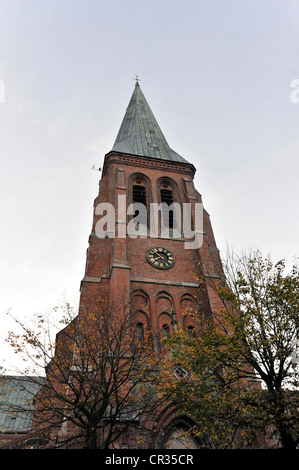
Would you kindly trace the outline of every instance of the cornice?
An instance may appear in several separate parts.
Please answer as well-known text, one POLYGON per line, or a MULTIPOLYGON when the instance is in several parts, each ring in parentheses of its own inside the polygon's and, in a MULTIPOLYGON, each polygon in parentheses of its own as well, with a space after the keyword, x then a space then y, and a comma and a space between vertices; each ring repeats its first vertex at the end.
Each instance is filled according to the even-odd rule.
POLYGON ((105 159, 103 169, 103 177, 108 169, 112 164, 126 165, 131 166, 142 168, 156 169, 162 171, 172 172, 184 174, 189 176, 193 178, 196 171, 195 167, 191 164, 187 163, 187 164, 167 160, 148 158, 142 156, 120 153, 112 151, 105 155, 105 159))

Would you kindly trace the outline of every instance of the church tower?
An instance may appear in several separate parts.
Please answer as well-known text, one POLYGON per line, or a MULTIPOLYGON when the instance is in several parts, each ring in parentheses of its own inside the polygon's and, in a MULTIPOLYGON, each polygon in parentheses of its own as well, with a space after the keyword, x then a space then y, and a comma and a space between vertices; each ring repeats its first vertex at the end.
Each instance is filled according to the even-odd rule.
MULTIPOLYGON (((92 230, 89 239, 85 274, 81 284, 80 309, 104 296, 135 305, 133 315, 137 334, 142 336, 145 331, 150 331, 158 350, 162 338, 171 336, 179 325, 192 335, 198 325, 192 313, 198 305, 202 318, 219 307, 214 291, 199 281, 202 276, 217 277, 222 271, 220 258, 211 226, 209 215, 203 207, 201 196, 194 186, 193 180, 196 169, 191 163, 170 148, 137 81, 114 144, 110 152, 105 155, 99 192, 94 202, 94 213, 92 230)), ((172 409, 156 418, 162 431, 155 435, 155 442, 149 440, 145 445, 159 447, 166 435, 172 436, 179 424, 172 409)))
MULTIPOLYGON (((91 316, 97 317, 102 299, 113 305, 114 313, 105 318, 100 327, 109 329, 118 321, 115 306, 129 306, 133 336, 124 339, 129 341, 133 338, 142 339, 148 333, 151 338, 151 350, 160 355, 162 339, 171 337, 181 327, 190 335, 197 334, 200 323, 219 307, 219 301, 215 293, 203 279, 216 278, 222 273, 219 251, 216 245, 208 213, 203 207, 201 196, 194 186, 195 167, 169 146, 137 81, 113 147, 105 156, 99 187, 99 192, 94 202, 93 222, 87 252, 85 273, 81 282, 79 311, 75 320, 57 335, 55 358, 47 368, 47 381, 59 380, 58 390, 67 390, 68 400, 61 400, 60 411, 67 405, 71 409, 66 416, 63 410, 63 423, 55 427, 56 437, 50 436, 52 442, 58 442, 76 432, 72 415, 82 411, 84 406, 83 399, 91 406, 92 400, 92 387, 100 387, 107 378, 104 373, 99 381, 90 382, 89 389, 82 379, 83 362, 78 355, 79 348, 70 347, 72 357, 64 360, 64 366, 58 360, 65 355, 65 350, 85 324, 89 324, 91 316), (84 397, 77 395, 79 389, 84 391, 84 397)), ((128 431, 114 441, 112 447, 125 448, 146 448, 181 447, 176 436, 193 424, 178 413, 175 406, 168 404, 147 415, 143 424, 142 440, 138 441, 134 425, 129 423, 131 414, 127 411, 122 416, 128 431)), ((104 435, 109 427, 108 421, 121 419, 111 414, 112 405, 106 403, 105 413, 101 419, 106 421, 100 430, 104 435)), ((53 410, 51 394, 45 400, 46 386, 35 403, 49 403, 48 412, 53 410)), ((97 328, 93 324, 88 330, 94 341, 101 341, 97 328)), ((85 374, 89 379, 95 376, 92 365, 88 364, 85 374)), ((91 436, 95 426, 91 419, 84 428, 90 427, 90 440, 99 438, 91 436)), ((106 354, 109 371, 111 370, 114 352, 106 354)), ((179 376, 184 376, 187 372, 179 368, 173 372, 179 376)), ((90 345, 87 337, 84 348, 90 345)), ((100 359, 98 353, 93 360, 100 359)), ((51 428, 55 428, 51 417, 51 428)), ((190 446, 197 447, 194 441, 190 446)))
POLYGON ((92 230, 90 235, 85 274, 81 284, 81 302, 92 294, 96 297, 104 292, 115 298, 120 293, 128 301, 133 296, 142 297, 139 303, 143 305, 138 322, 148 326, 158 338, 165 324, 171 331, 174 312, 177 320, 187 328, 192 325, 181 314, 187 306, 192 307, 193 300, 205 302, 205 310, 214 309, 216 300, 211 293, 205 292, 204 297, 200 291, 197 277, 199 271, 209 276, 218 274, 221 270, 221 263, 208 214, 203 207, 201 196, 194 186, 193 181, 195 170, 194 166, 170 148, 146 100, 137 81, 112 150, 105 156, 99 193, 94 202, 94 213, 92 230), (107 207, 114 213, 103 215, 107 207))

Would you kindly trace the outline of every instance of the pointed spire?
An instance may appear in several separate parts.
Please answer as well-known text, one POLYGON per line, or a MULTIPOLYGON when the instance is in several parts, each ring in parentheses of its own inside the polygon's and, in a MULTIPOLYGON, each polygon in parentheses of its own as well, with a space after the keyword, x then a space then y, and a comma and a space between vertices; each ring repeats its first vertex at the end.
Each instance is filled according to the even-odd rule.
POLYGON ((140 88, 139 79, 136 79, 135 88, 128 106, 118 134, 112 149, 114 151, 151 158, 174 161, 184 163, 188 163, 186 160, 170 148, 140 88))

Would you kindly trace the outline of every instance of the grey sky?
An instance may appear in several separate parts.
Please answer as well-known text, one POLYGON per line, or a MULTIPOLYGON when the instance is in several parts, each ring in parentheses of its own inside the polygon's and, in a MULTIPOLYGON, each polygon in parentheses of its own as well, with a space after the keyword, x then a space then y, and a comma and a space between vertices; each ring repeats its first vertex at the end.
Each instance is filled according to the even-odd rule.
POLYGON ((291 81, 299 78, 299 2, 287 0, 149 0, 145 2, 130 0, 0 0, 0 79, 5 86, 4 103, 0 102, 1 216, 0 245, 0 299, 0 346, 11 325, 6 316, 8 308, 21 319, 50 310, 64 296, 77 307, 80 282, 84 274, 86 249, 92 221, 93 201, 97 194, 100 174, 90 168, 102 165, 104 156, 112 147, 134 87, 134 73, 140 74, 142 90, 169 144, 174 150, 196 166, 196 186, 210 215, 218 247, 223 251, 227 244, 238 249, 258 247, 266 254, 270 251, 275 260, 286 258, 289 265, 298 253, 298 242, 299 104, 291 101, 291 81))

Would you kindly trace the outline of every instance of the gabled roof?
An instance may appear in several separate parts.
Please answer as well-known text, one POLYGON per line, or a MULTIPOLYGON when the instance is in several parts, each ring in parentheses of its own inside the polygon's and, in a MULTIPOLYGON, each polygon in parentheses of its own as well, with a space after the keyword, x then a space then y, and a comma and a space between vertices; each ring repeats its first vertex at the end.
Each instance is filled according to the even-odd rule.
POLYGON ((33 411, 33 400, 45 381, 45 377, 15 376, 0 376, 0 432, 4 433, 27 433, 30 431, 33 411))
POLYGON ((115 142, 112 149, 114 151, 139 156, 183 163, 189 163, 182 157, 170 148, 142 92, 138 82, 136 82, 135 88, 128 106, 123 120, 115 142))

